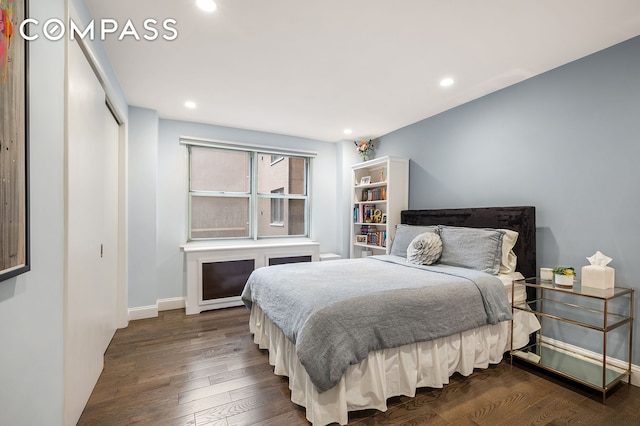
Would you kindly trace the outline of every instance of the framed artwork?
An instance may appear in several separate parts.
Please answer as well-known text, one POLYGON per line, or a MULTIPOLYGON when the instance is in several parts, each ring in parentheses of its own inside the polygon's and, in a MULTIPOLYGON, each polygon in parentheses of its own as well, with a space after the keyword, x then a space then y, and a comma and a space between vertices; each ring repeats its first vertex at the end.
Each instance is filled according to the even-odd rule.
POLYGON ((20 35, 19 26, 27 14, 28 0, 0 0, 0 187, 0 282, 30 270, 29 232, 28 127, 27 107, 28 91, 27 43, 20 35))
POLYGON ((371 176, 363 176, 360 181, 360 185, 365 185, 370 184, 371 180, 371 176))
POLYGON ((356 235, 356 242, 359 243, 367 243, 367 235, 356 235))

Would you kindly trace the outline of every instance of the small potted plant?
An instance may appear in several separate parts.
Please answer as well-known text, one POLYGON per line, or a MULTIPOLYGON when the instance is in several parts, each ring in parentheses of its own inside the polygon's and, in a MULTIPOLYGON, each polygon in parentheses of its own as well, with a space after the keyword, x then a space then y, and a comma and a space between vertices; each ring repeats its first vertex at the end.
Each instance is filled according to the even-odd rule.
POLYGON ((553 270, 554 276, 554 280, 555 284, 562 286, 572 286, 575 275, 575 269, 572 267, 554 267, 553 270))

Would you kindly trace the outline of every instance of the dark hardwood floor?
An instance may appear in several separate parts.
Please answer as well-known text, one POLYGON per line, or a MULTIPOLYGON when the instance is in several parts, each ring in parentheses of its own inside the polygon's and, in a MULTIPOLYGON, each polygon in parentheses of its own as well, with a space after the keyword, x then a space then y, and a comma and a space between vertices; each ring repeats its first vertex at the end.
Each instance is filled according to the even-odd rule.
MULTIPOLYGON (((258 349, 248 331, 248 311, 241 307, 186 316, 183 310, 161 312, 158 318, 130 322, 129 328, 118 330, 106 353, 104 370, 79 421, 79 425, 179 425, 204 426, 267 425, 306 425, 305 411, 291 402, 286 378, 275 376, 266 352, 258 349)), ((395 397, 390 399, 387 413, 369 410, 351 413, 349 425, 557 425, 572 424, 595 425, 640 425, 640 388, 622 384, 610 392, 606 405, 601 404, 601 393, 575 385, 522 364, 511 365, 505 360, 500 364, 466 377, 455 374, 443 389, 420 388, 415 398, 395 397)))

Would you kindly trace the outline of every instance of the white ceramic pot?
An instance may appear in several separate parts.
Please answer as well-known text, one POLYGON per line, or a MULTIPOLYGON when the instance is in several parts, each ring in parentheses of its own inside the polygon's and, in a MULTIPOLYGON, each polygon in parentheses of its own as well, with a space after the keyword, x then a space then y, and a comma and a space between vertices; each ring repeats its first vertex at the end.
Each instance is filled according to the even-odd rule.
POLYGON ((572 286, 574 277, 573 275, 568 275, 554 274, 554 281, 557 285, 564 286, 572 286))

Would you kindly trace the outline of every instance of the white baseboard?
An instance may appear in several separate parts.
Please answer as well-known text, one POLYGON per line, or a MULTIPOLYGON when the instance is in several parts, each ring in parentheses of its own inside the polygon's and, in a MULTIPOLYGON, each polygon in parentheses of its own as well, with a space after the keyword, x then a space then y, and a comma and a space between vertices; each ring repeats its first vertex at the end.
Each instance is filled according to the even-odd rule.
POLYGON ((240 296, 231 296, 233 297, 220 298, 206 301, 204 303, 192 306, 188 305, 186 308, 186 314, 189 315, 193 314, 197 314, 204 311, 209 310, 221 309, 230 307, 243 306, 244 304, 240 296))
POLYGON ((185 297, 175 297, 177 298, 161 299, 157 300, 158 311, 164 311, 168 310, 181 309, 185 308, 185 297))
POLYGON ((129 321, 150 318, 154 318, 158 316, 158 308, 157 304, 153 305, 145 306, 141 307, 129 308, 129 321))
MULTIPOLYGON (((557 340, 545 337, 543 341, 554 345, 560 348, 591 359, 602 359, 602 354, 595 352, 557 340)), ((637 387, 640 387, 640 366, 632 364, 631 367, 631 384, 637 387)), ((613 366, 624 369, 628 368, 628 362, 616 359, 608 356, 607 359, 609 363, 613 366)))
POLYGON ((158 317, 158 313, 162 311, 185 308, 185 297, 176 297, 178 298, 161 299, 157 300, 156 304, 147 306, 129 308, 128 313, 129 319, 130 321, 158 317))

